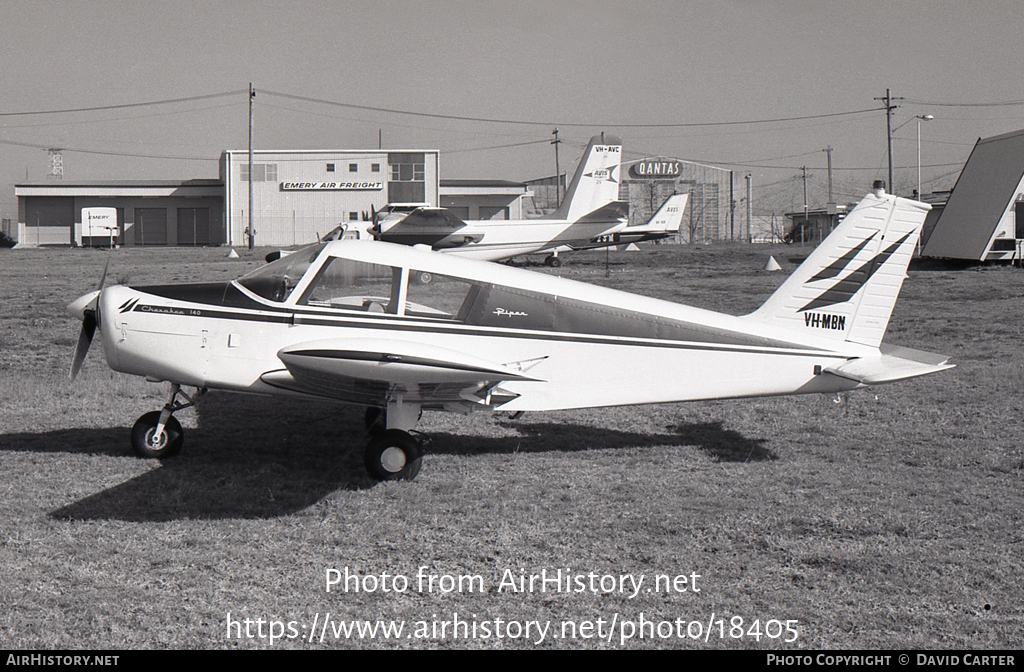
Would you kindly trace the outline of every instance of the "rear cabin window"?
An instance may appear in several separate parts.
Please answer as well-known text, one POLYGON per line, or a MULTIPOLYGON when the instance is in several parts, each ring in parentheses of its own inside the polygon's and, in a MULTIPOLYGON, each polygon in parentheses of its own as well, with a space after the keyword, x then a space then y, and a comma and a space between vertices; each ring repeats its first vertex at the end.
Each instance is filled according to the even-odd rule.
POLYGON ((481 291, 482 285, 463 279, 411 270, 405 311, 406 315, 456 320, 465 322, 471 307, 481 291))

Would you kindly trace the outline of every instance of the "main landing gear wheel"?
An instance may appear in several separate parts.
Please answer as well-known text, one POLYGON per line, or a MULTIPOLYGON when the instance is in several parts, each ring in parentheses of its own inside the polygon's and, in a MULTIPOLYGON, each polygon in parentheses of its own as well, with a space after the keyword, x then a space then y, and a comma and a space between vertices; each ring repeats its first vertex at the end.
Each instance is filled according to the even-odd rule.
POLYGON ((364 454, 364 462, 368 472, 374 479, 384 481, 413 480, 419 472, 421 467, 422 447, 420 441, 407 432, 399 429, 387 429, 374 435, 370 440, 364 454))
POLYGON ((550 255, 545 258, 544 263, 548 266, 552 268, 557 268, 561 266, 561 261, 556 255, 550 255))
POLYGON ((158 435, 156 431, 162 411, 151 411, 141 416, 134 425, 131 434, 131 441, 133 449, 138 456, 146 458, 168 458, 178 454, 183 446, 183 430, 178 420, 171 415, 158 435))

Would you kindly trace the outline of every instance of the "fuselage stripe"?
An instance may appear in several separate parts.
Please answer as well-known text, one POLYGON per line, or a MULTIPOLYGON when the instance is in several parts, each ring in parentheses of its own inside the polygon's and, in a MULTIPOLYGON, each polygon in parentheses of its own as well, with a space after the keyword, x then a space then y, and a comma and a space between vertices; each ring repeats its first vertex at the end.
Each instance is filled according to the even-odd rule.
MULTIPOLYGON (((243 311, 237 312, 203 307, 193 309, 185 308, 174 309, 174 317, 210 318, 232 321, 251 321, 281 324, 413 332, 468 336, 481 336, 593 344, 607 344, 676 349, 705 350, 709 351, 804 356, 843 356, 839 353, 810 349, 769 348, 754 346, 740 346, 682 341, 647 340, 638 338, 546 332, 471 325, 459 326, 428 320, 393 315, 325 316, 319 313, 292 311, 281 309, 273 310, 268 313, 243 311)), ((169 314, 168 307, 138 303, 132 310, 150 315, 169 314)))

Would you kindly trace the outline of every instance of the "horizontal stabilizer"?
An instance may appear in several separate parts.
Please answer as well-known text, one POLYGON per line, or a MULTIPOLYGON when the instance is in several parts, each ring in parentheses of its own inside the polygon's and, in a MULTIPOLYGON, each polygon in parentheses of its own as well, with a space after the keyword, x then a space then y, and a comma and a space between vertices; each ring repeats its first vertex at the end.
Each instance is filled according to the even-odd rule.
POLYGON ((823 372, 867 385, 876 385, 934 373, 955 367, 949 363, 946 356, 901 347, 889 346, 883 344, 880 348, 880 355, 853 359, 837 367, 826 368, 823 372))

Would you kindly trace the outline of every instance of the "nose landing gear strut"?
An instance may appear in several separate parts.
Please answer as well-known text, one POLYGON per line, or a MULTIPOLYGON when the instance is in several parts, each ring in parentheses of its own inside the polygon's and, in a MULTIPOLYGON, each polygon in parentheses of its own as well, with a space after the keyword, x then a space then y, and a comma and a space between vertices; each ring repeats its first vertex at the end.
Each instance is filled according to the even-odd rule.
POLYGON ((138 419, 132 429, 131 440, 133 449, 139 457, 160 459, 172 457, 180 452, 183 442, 183 429, 180 422, 171 415, 175 412, 195 405, 200 397, 206 393, 206 388, 197 388, 196 392, 191 396, 182 391, 180 385, 172 383, 170 399, 162 410, 145 413, 138 419), (179 395, 185 399, 184 403, 178 400, 179 395))

